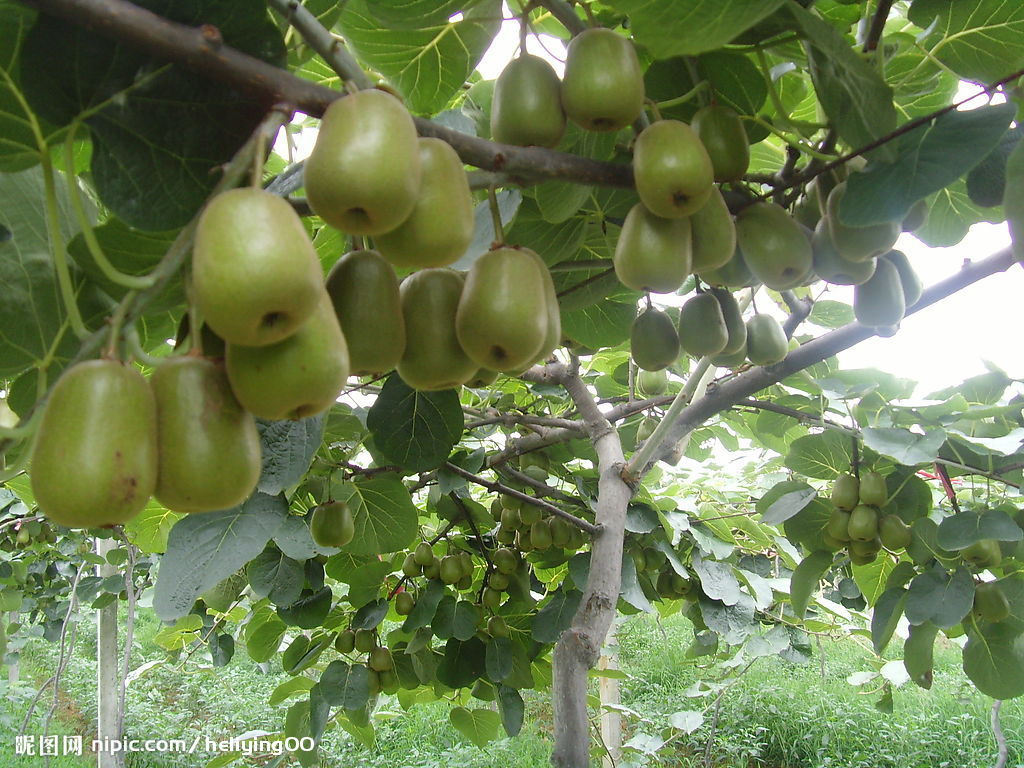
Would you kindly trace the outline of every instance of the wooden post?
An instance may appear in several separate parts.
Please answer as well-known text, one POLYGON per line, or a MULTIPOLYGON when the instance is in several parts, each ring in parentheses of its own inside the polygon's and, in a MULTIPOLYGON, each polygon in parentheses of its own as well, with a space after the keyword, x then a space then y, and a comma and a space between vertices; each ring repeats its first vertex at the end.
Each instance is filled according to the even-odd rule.
MULTIPOLYGON (((104 743, 121 739, 122 735, 119 729, 119 694, 120 686, 118 640, 118 601, 116 600, 99 610, 97 646, 97 701, 98 711, 97 738, 104 743)), ((98 768, 125 768, 124 752, 103 751, 98 753, 98 768)), ((113 539, 96 539, 96 552, 105 559, 107 552, 117 547, 113 539)), ((103 579, 117 574, 117 568, 105 563, 97 567, 98 575, 103 579)))
MULTIPOLYGON (((606 709, 605 705, 617 706, 621 703, 619 678, 600 676, 599 681, 600 702, 602 706, 601 719, 601 735, 603 743, 609 752, 602 759, 602 768, 613 768, 621 760, 622 732, 622 723, 621 712, 614 709, 606 709)), ((618 647, 614 622, 606 636, 604 649, 597 666, 601 670, 618 670, 618 647)))
MULTIPOLYGON (((20 678, 20 666, 19 662, 13 662, 8 667, 8 680, 10 684, 18 682, 20 678)), ((18 623, 19 619, 19 611, 13 611, 9 613, 8 624, 18 623)))

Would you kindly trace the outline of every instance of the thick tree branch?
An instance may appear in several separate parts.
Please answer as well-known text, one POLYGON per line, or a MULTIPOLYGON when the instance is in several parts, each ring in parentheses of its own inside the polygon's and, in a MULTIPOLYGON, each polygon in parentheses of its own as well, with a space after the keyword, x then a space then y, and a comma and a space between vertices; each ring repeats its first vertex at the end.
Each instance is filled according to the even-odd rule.
POLYGON ((544 7, 574 36, 586 30, 588 25, 578 17, 570 4, 564 0, 538 0, 537 5, 544 7))
MULTIPOLYGON (((302 79, 274 66, 224 45, 216 28, 208 26, 195 28, 173 22, 124 0, 20 0, 25 4, 162 59, 169 60, 272 103, 287 102, 303 113, 319 118, 330 103, 343 94, 302 79)), ((519 185, 554 179, 612 187, 629 187, 633 186, 632 167, 627 164, 602 162, 544 148, 504 145, 464 134, 424 118, 414 118, 420 135, 439 138, 450 144, 467 164, 486 170, 500 172, 519 185)))
POLYGON ((626 511, 634 490, 621 479, 624 459, 621 443, 615 430, 599 409, 595 400, 574 367, 560 366, 562 383, 575 403, 598 455, 599 487, 595 521, 602 527, 592 544, 588 579, 576 614, 570 627, 562 633, 554 652, 553 695, 556 742, 551 761, 557 766, 576 768, 590 765, 587 699, 588 671, 597 663, 604 640, 615 614, 621 583, 621 565, 626 511))
MULTIPOLYGON (((875 329, 853 323, 830 332, 807 343, 794 350, 779 364, 767 367, 756 367, 722 384, 681 411, 678 418, 667 431, 667 436, 661 441, 655 459, 667 459, 676 443, 715 415, 791 375, 876 335, 875 329)), ((1009 269, 1015 262, 1012 250, 1008 248, 978 262, 966 265, 956 274, 926 289, 919 301, 907 314, 916 313, 985 278, 1009 269)), ((637 468, 637 476, 642 477, 653 467, 654 459, 637 468)))

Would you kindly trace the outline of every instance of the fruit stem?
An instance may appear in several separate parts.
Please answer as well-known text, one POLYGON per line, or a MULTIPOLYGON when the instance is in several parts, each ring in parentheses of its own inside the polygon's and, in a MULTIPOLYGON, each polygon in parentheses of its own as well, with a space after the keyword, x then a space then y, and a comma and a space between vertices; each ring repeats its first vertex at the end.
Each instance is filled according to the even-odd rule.
POLYGON ((497 200, 495 187, 492 185, 488 187, 488 199, 494 231, 494 237, 493 244, 499 246, 505 244, 504 234, 499 205, 497 200))
MULTIPOLYGON (((29 461, 30 451, 26 450, 18 459, 13 466, 0 469, 0 483, 6 483, 24 472, 29 461)), ((37 424, 36 420, 33 419, 28 426, 34 429, 37 424)), ((0 434, 6 434, 6 430, 0 430, 0 434)))
POLYGON ((659 106, 659 103, 654 101, 650 99, 645 99, 645 102, 652 113, 655 122, 660 121, 663 119, 659 106))
POLYGON ((81 192, 74 169, 74 141, 76 133, 81 124, 80 119, 76 119, 69 126, 63 149, 65 165, 64 173, 67 185, 70 203, 88 251, 103 275, 109 280, 120 286, 130 289, 144 289, 150 287, 155 281, 151 275, 136 276, 124 273, 115 268, 106 256, 96 237, 95 232, 83 205, 81 192))
POLYGON ((135 295, 135 291, 129 291, 124 300, 118 305, 113 314, 108 320, 109 331, 108 342, 106 347, 103 352, 104 356, 110 359, 118 359, 118 344, 121 339, 123 327, 128 308, 135 295))
POLYGON ((60 229, 60 217, 57 199, 53 165, 48 152, 44 151, 40 154, 45 190, 46 217, 52 256, 57 275, 60 293, 74 333, 79 338, 85 338, 89 332, 85 325, 80 312, 70 274, 65 247, 60 229))
POLYGON ((189 338, 189 352, 198 355, 202 355, 202 337, 201 333, 202 321, 196 301, 190 300, 188 304, 189 338))
POLYGON ((136 327, 133 325, 127 328, 125 332, 125 338, 131 355, 137 360, 147 366, 154 367, 160 364, 163 359, 149 354, 143 348, 136 327))
POLYGON ((710 82, 706 80, 701 80, 691 89, 682 95, 668 100, 656 102, 648 102, 654 105, 654 109, 666 109, 684 104, 693 99, 710 86, 710 82))

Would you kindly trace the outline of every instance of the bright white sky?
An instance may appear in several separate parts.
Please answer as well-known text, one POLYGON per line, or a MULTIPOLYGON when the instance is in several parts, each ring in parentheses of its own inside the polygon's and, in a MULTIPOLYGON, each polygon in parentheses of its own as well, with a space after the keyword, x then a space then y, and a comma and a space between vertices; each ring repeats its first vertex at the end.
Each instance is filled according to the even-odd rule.
MULTIPOLYGON (((987 360, 1003 369, 1012 377, 1024 378, 1024 348, 1020 336, 1020 302, 1024 302, 1024 268, 1016 266, 1007 272, 988 278, 948 299, 905 320, 897 334, 887 339, 871 339, 840 355, 843 368, 874 367, 921 383, 915 394, 920 397, 932 391, 961 382, 966 377, 985 372, 983 361, 987 360)), ((978 260, 1008 245, 1010 241, 1006 225, 978 224, 961 243, 952 248, 930 249, 912 236, 904 235, 896 245, 908 255, 926 287, 956 272, 965 260, 978 260)), ((477 68, 486 79, 495 78, 515 53, 519 38, 517 22, 507 20, 477 68)), ((565 48, 558 38, 542 35, 543 46, 532 34, 527 41, 528 51, 549 60, 561 74, 565 48)), ((306 129, 298 138, 298 157, 305 156, 311 148, 316 132, 306 129)), ((852 289, 832 286, 829 297, 852 303, 852 289)), ((970 106, 979 106, 985 102, 979 99, 970 106)), ((961 98, 970 92, 962 89, 961 98)), ((506 18, 511 16, 506 7, 506 18)))

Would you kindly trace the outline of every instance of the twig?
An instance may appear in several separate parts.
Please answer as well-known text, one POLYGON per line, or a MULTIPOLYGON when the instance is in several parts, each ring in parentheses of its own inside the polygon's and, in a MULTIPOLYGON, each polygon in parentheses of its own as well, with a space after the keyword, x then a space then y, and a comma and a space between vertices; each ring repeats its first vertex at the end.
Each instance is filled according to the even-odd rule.
POLYGON ((814 302, 808 298, 798 298, 792 290, 781 291, 781 296, 789 309, 790 313, 783 324, 783 329, 787 338, 791 338, 797 329, 807 318, 812 311, 814 302))
POLYGON ((288 22, 297 29, 304 39, 328 64, 344 81, 352 82, 359 89, 373 88, 373 82, 344 45, 321 24, 315 15, 308 10, 297 0, 269 0, 270 4, 283 15, 288 22))
POLYGON ((1001 725, 1000 716, 1000 712, 1002 704, 1002 700, 994 700, 991 711, 991 725, 997 745, 997 759, 994 768, 1005 768, 1008 758, 1008 747, 1006 738, 1001 725))
POLYGON ((862 50, 866 53, 876 50, 880 40, 894 0, 879 0, 878 6, 873 16, 869 30, 862 50))
POLYGON ((535 479, 506 465, 494 469, 500 475, 504 475, 516 482, 531 487, 539 494, 558 499, 575 505, 586 506, 586 503, 579 498, 552 487, 541 481, 535 479))
POLYGON ((529 495, 498 482, 493 482, 468 471, 451 462, 445 462, 445 468, 457 475, 467 480, 496 493, 504 494, 541 508, 550 513, 561 517, 579 528, 592 535, 596 534, 601 528, 541 499, 529 495))

